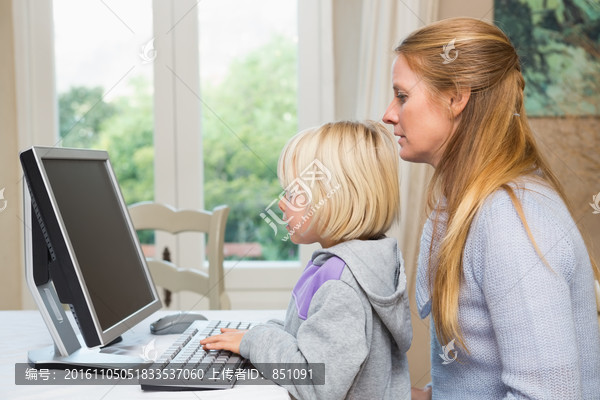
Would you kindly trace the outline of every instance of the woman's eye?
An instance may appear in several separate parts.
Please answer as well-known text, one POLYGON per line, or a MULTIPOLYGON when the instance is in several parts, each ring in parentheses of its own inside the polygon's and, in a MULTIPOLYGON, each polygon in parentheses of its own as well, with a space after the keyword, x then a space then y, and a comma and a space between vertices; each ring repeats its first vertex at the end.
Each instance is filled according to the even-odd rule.
POLYGON ((396 95, 396 96, 400 101, 401 103, 405 103, 408 96, 406 94, 398 92, 396 95))

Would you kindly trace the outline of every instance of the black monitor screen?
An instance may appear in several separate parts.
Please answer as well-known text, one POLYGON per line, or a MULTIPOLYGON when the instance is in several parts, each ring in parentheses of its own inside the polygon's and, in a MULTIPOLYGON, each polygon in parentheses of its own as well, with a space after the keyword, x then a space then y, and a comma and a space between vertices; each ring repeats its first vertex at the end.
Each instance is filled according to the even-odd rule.
POLYGON ((154 301, 155 297, 146 276, 144 267, 137 252, 137 248, 120 205, 119 195, 112 184, 107 162, 100 160, 55 159, 44 158, 43 164, 59 209, 88 293, 102 330, 106 330, 154 301))

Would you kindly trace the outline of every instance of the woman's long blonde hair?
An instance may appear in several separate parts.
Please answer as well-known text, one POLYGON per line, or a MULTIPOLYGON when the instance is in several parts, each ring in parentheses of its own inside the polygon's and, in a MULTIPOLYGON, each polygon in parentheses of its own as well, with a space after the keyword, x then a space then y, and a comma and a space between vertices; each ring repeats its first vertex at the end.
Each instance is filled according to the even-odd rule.
MULTIPOLYGON (((394 51, 404 56, 409 66, 424 82, 431 92, 432 99, 439 100, 441 95, 459 94, 469 89, 470 98, 462 112, 460 121, 455 132, 448 140, 443 154, 436 168, 429 187, 428 208, 437 215, 444 211, 447 219, 435 259, 435 280, 431 280, 432 312, 439 342, 446 343, 455 337, 467 351, 458 322, 459 289, 463 273, 462 267, 465 244, 472 221, 487 197, 499 189, 504 189, 509 195, 540 258, 549 266, 538 248, 525 219, 521 205, 509 183, 522 176, 539 171, 543 179, 560 195, 567 206, 568 202, 562 186, 541 155, 526 117, 523 95, 525 85, 518 56, 508 37, 497 27, 475 19, 465 18, 451 18, 426 26, 412 33, 394 51), (445 197, 444 209, 438 200, 445 197)), ((600 281, 600 270, 591 259, 595 276, 600 281)), ((435 218, 433 238, 438 237, 438 217, 435 218)), ((432 264, 428 270, 432 274, 432 264)))

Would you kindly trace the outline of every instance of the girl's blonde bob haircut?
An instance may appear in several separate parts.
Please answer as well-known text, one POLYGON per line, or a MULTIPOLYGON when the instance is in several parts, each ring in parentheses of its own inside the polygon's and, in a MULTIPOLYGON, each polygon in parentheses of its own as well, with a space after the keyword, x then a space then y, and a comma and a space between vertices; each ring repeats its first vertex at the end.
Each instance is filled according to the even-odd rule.
POLYGON ((340 121, 305 130, 292 137, 285 146, 280 156, 278 166, 278 178, 288 197, 301 189, 304 202, 306 215, 311 217, 310 223, 316 234, 327 239, 333 244, 354 239, 376 239, 382 237, 399 214, 399 178, 398 173, 399 161, 398 148, 394 137, 382 124, 372 121, 357 122, 351 121, 340 121))

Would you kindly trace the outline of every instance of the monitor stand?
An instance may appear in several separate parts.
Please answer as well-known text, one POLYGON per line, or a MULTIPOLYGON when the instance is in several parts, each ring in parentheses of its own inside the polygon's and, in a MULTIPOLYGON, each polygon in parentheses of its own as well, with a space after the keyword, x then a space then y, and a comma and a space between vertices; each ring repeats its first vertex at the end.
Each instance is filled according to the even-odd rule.
POLYGON ((149 362, 139 357, 120 354, 102 353, 103 347, 88 348, 81 345, 80 339, 76 334, 71 323, 60 302, 51 281, 47 283, 36 287, 37 296, 34 297, 43 318, 53 339, 54 344, 43 348, 28 351, 28 363, 35 368, 48 368, 61 369, 75 367, 107 368, 116 369, 141 367, 149 362), (39 302, 44 303, 41 307, 39 302))
POLYGON ((62 369, 72 367, 114 368, 134 368, 149 363, 140 357, 118 354, 102 353, 100 346, 93 348, 82 346, 80 340, 59 299, 51 279, 48 275, 48 252, 46 242, 38 220, 34 219, 35 211, 26 182, 24 182, 25 246, 26 282, 54 342, 54 345, 28 352, 28 363, 36 368, 49 368, 62 369))

